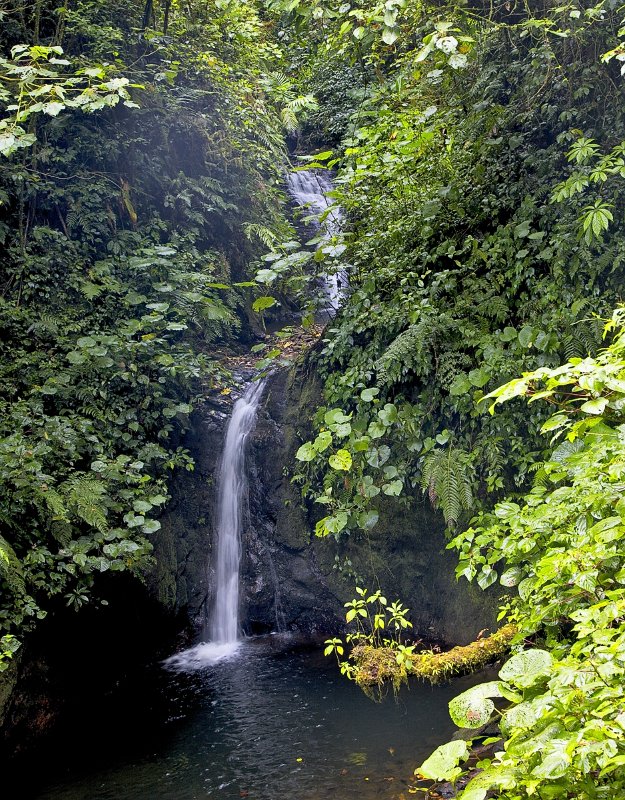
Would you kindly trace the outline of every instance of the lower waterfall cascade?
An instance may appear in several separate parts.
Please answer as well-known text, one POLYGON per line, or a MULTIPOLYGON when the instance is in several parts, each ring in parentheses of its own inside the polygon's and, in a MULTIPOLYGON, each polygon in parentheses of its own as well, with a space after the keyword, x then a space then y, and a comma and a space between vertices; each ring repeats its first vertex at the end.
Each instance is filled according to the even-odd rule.
POLYGON ((216 559, 216 589, 214 606, 209 628, 210 640, 218 644, 231 645, 239 639, 239 573, 241 554, 242 509, 247 484, 245 472, 245 448, 247 439, 254 425, 257 410, 265 384, 259 381, 250 385, 242 397, 236 402, 227 428, 219 475, 218 513, 216 559))
POLYGON ((241 540, 244 517, 245 496, 247 490, 246 467, 246 443, 255 423, 257 410, 263 393, 264 381, 250 383, 242 397, 235 402, 227 427, 219 468, 215 547, 215 591, 213 607, 204 632, 208 641, 172 657, 167 663, 173 666, 182 666, 187 659, 192 664, 198 661, 214 662, 234 654, 240 643, 239 588, 241 553, 241 540))

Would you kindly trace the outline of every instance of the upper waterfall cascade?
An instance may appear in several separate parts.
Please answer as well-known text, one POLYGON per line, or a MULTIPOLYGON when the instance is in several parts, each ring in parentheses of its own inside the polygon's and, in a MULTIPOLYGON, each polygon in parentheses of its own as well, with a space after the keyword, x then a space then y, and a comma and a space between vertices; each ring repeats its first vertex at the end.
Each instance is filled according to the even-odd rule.
MULTIPOLYGON (((291 173, 287 176, 287 187, 290 195, 298 206, 310 209, 310 216, 316 218, 316 229, 322 229, 324 240, 328 241, 342 230, 343 216, 340 208, 328 195, 334 188, 330 175, 321 171, 304 170, 291 173), (319 219, 324 215, 324 220, 319 219)), ((323 275, 324 287, 328 298, 329 306, 327 310, 333 313, 337 311, 345 294, 348 284, 348 279, 346 271, 342 269, 337 272, 330 272, 323 275)))

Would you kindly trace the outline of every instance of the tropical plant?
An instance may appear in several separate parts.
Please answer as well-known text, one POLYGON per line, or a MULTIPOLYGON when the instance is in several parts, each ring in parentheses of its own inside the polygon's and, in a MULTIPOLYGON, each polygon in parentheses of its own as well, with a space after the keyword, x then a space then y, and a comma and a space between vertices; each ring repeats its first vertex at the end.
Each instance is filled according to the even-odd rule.
MULTIPOLYGON (((490 395, 494 406, 524 395, 532 402, 548 401, 557 411, 543 424, 543 431, 554 440, 577 445, 564 454, 560 443, 544 467, 546 478, 518 502, 510 500, 497 504, 492 512, 479 517, 449 545, 460 552, 458 574, 486 586, 498 580, 515 593, 503 607, 500 615, 518 625, 518 652, 499 670, 500 681, 480 684, 451 702, 450 711, 453 721, 464 729, 478 729, 492 718, 497 720, 504 739, 493 758, 481 761, 479 774, 471 779, 460 796, 466 800, 483 800, 493 788, 501 798, 552 797, 619 798, 625 787, 625 743, 621 691, 625 668, 623 657, 625 593, 625 517, 623 513, 622 482, 625 471, 625 431, 623 415, 625 404, 625 309, 619 307, 605 328, 611 344, 592 359, 574 359, 557 368, 540 368, 502 386, 490 395), (497 710, 491 698, 504 698, 509 704, 497 710), (532 639, 542 641, 542 649, 522 645, 532 639)), ((457 779, 471 750, 452 750, 440 749, 418 769, 420 775, 436 779, 457 779)))
POLYGON ((344 658, 346 645, 350 647, 352 652, 360 648, 383 648, 393 651, 394 660, 398 667, 398 680, 405 679, 407 672, 412 666, 411 657, 415 649, 415 644, 407 644, 405 635, 412 626, 408 618, 408 611, 399 600, 389 603, 380 590, 370 593, 366 588, 356 587, 357 597, 344 604, 347 610, 345 615, 346 623, 353 628, 346 634, 345 643, 337 637, 326 640, 324 652, 326 656, 335 655, 342 674, 354 679, 354 664, 344 658))

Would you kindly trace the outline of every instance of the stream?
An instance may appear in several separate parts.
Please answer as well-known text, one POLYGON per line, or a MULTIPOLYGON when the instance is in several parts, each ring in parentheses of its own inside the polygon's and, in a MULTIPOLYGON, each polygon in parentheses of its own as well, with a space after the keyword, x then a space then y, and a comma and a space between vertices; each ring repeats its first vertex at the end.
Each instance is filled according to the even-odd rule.
POLYGON ((144 675, 138 703, 135 694, 138 687, 127 687, 127 704, 122 697, 91 714, 83 729, 64 739, 62 751, 48 756, 51 764, 41 771, 50 783, 43 789, 19 796, 42 800, 204 800, 208 798, 272 800, 295 798, 302 800, 367 800, 375 798, 398 800, 408 796, 409 780, 415 767, 455 730, 447 712, 447 701, 484 677, 476 675, 439 687, 416 683, 402 689, 396 699, 392 693, 376 704, 339 673, 335 661, 323 657, 320 647, 299 645, 285 636, 268 636, 244 641, 235 656, 213 664, 182 661, 178 669, 157 668, 151 679, 154 687, 146 692, 144 675))

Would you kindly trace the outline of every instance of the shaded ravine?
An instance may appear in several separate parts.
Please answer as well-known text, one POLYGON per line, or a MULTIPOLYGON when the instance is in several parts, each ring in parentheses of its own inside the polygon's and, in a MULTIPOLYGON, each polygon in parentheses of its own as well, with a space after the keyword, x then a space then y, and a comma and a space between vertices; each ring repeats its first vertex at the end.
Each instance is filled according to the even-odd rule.
MULTIPOLYGON (((337 797, 341 800, 398 800, 410 791, 413 770, 432 749, 448 738, 454 728, 446 710, 449 699, 485 676, 472 676, 440 688, 418 683, 376 705, 340 674, 333 660, 324 659, 320 645, 300 646, 295 636, 276 635, 244 639, 225 657, 214 659, 215 643, 201 644, 146 670, 138 685, 131 683, 92 708, 79 726, 72 726, 46 754, 45 768, 31 778, 39 784, 23 790, 22 797, 38 800, 202 800, 208 798, 272 800, 289 796, 315 800, 337 797)), ((253 384, 233 408, 222 445, 221 470, 218 521, 225 517, 238 531, 248 488, 257 492, 271 473, 266 467, 279 468, 278 449, 254 427, 257 406, 264 387, 253 384), (245 442, 253 435, 267 462, 262 466, 245 457, 245 442), (246 466, 254 471, 245 478, 246 466)), ((265 401, 278 394, 270 380, 265 401)), ((291 549, 286 568, 292 572, 295 555, 291 549)), ((238 638, 239 628, 237 618, 234 627, 225 628, 238 638)), ((267 522, 261 513, 257 522, 267 522)), ((230 612, 226 623, 233 626, 230 612)))
MULTIPOLYGON (((204 614, 203 642, 151 667, 153 687, 140 686, 137 703, 132 682, 123 689, 135 700, 129 713, 122 695, 110 695, 110 708, 95 708, 80 725, 80 738, 72 730, 65 736, 58 764, 51 765, 50 777, 58 786, 23 795, 54 800, 133 800, 255 797, 270 800, 288 793, 313 800, 335 795, 343 799, 399 798, 408 786, 412 768, 453 730, 446 708, 447 700, 476 677, 445 687, 416 686, 402 693, 398 706, 390 699, 376 707, 337 672, 336 665, 323 659, 320 646, 300 647, 297 642, 340 625, 344 602, 352 588, 336 569, 334 558, 347 558, 340 549, 310 540, 311 519, 286 471, 318 400, 318 376, 303 366, 250 385, 231 409, 219 407, 217 415, 195 416, 201 430, 189 433, 196 447, 211 451, 198 461, 198 498, 191 501, 190 479, 181 482, 177 510, 183 530, 188 517, 205 538, 196 555, 211 564, 196 595, 204 614), (277 617, 296 635, 241 638, 243 629, 253 632, 272 630, 277 617), (98 754, 80 748, 83 738, 97 738, 98 754), (212 613, 206 614, 206 592, 213 596, 212 613), (118 726, 124 725, 135 734, 119 737, 118 726), (243 525, 249 502, 250 524, 243 525), (153 706, 169 711, 154 714, 153 706)), ((377 555, 375 542, 369 546, 363 568, 379 557, 384 566, 383 579, 397 581, 403 562, 391 573, 393 554, 384 549, 377 555)), ((412 511, 399 525, 412 548, 417 529, 432 533, 412 511)), ((315 177, 318 190, 310 191, 321 213, 329 207, 325 186, 315 177)), ((337 281, 334 294, 327 289, 334 315, 345 289, 337 281)), ((440 610, 416 605, 417 613, 438 617, 440 610)), ((430 586, 431 593, 440 594, 440 587, 430 586)), ((434 551, 423 558, 437 558, 434 551)))
POLYGON ((206 798, 273 800, 284 796, 315 800, 338 797, 342 800, 398 800, 411 790, 414 766, 454 730, 446 710, 447 701, 461 689, 480 680, 476 676, 436 689, 422 683, 376 705, 339 673, 334 662, 324 658, 319 645, 302 646, 292 634, 240 639, 239 600, 239 571, 241 559, 241 536, 248 489, 246 443, 254 428, 258 406, 265 386, 251 383, 233 407, 227 426, 219 469, 215 555, 216 592, 208 631, 212 641, 188 649, 166 660, 161 667, 147 669, 140 687, 127 685, 103 707, 96 708, 80 728, 65 732, 61 751, 48 750, 45 774, 49 779, 23 788, 22 797, 43 800, 199 800, 206 798))

